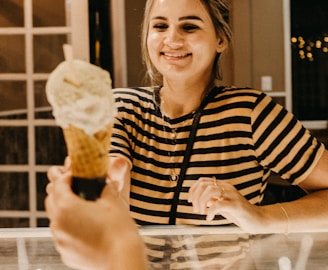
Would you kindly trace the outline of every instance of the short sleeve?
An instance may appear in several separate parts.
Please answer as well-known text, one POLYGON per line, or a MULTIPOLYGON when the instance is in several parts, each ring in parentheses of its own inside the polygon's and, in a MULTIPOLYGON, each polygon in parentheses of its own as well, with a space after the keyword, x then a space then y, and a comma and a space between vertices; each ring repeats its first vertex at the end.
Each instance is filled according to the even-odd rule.
POLYGON ((255 151, 259 162, 262 166, 268 168, 293 184, 297 184, 306 178, 310 173, 320 158, 324 150, 324 145, 317 140, 294 116, 280 105, 275 103, 270 97, 263 93, 258 99, 252 112, 251 119, 255 151))
POLYGON ((110 156, 122 156, 128 159, 129 162, 132 166, 132 158, 130 141, 128 129, 128 125, 129 117, 131 118, 131 113, 127 118, 128 111, 129 109, 133 110, 133 108, 129 108, 128 103, 124 102, 124 97, 125 89, 115 89, 114 94, 116 107, 117 109, 117 114, 114 120, 112 132, 111 143, 109 151, 110 156))

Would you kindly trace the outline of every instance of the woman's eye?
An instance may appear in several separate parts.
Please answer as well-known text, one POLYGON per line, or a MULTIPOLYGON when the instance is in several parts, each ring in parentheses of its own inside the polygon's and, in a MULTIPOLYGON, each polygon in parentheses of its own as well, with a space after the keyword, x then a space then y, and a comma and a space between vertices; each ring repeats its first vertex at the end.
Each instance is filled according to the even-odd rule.
POLYGON ((196 30, 200 28, 196 25, 187 24, 189 25, 185 25, 182 27, 184 31, 191 32, 196 30))
POLYGON ((169 27, 165 24, 155 24, 153 27, 153 28, 158 30, 161 31, 165 30, 169 27))

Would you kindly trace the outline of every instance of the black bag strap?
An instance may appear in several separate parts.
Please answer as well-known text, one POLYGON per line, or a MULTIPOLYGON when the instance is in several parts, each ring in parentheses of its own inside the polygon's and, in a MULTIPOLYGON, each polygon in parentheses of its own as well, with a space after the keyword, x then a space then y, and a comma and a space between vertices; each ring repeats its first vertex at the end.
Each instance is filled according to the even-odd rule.
POLYGON ((224 88, 225 87, 219 87, 221 88, 216 88, 211 91, 206 97, 203 101, 200 106, 195 113, 188 141, 186 148, 186 153, 185 153, 178 180, 177 185, 175 190, 172 204, 171 209, 169 221, 169 225, 175 225, 176 221, 177 208, 179 203, 179 197, 188 166, 191 154, 193 147, 194 141, 197 131, 199 122, 204 108, 208 103, 210 99, 224 88))

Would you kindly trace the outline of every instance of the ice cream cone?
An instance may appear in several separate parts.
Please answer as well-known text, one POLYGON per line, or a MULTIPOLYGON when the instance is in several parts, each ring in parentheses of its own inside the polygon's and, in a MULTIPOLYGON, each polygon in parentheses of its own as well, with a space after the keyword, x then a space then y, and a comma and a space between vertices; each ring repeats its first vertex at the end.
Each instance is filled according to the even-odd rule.
POLYGON ((87 134, 82 130, 72 125, 68 127, 63 129, 64 136, 69 156, 71 160, 71 165, 72 173, 73 177, 88 180, 88 179, 93 180, 98 178, 102 178, 106 176, 108 165, 108 151, 111 135, 112 125, 108 125, 103 129, 97 132, 91 136, 87 134))
POLYGON ((53 114, 58 125, 62 128, 67 148, 68 154, 71 160, 72 180, 72 190, 81 197, 90 200, 94 200, 99 197, 106 182, 106 178, 108 163, 108 152, 112 130, 113 121, 116 114, 115 102, 111 90, 111 81, 110 74, 106 71, 92 64, 79 60, 73 60, 69 52, 70 57, 64 62, 59 64, 56 68, 50 75, 46 85, 46 92, 49 103, 53 109, 53 114))

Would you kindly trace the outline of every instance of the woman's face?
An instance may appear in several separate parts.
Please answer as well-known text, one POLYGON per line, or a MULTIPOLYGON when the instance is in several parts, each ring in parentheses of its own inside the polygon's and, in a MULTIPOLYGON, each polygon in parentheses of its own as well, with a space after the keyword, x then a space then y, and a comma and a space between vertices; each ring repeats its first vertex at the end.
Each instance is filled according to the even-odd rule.
POLYGON ((179 80, 180 82, 184 80, 209 80, 213 67, 216 54, 224 49, 224 45, 216 34, 211 18, 206 9, 202 4, 200 0, 155 0, 150 12, 149 29, 147 40, 147 45, 150 58, 153 64, 163 76, 165 80, 179 80))

